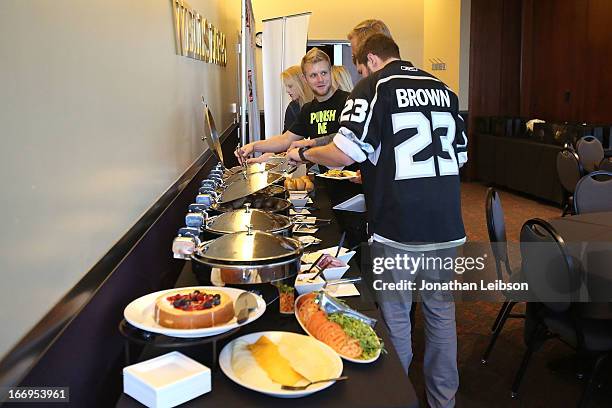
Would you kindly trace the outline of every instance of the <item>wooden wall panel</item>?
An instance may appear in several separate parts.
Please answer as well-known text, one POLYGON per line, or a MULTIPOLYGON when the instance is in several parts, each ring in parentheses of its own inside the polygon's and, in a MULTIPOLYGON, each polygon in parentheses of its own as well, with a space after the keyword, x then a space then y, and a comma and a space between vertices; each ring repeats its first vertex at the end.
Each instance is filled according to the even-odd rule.
MULTIPOLYGON (((512 0, 472 0, 471 6, 470 71, 469 98, 469 137, 474 141, 473 134, 475 128, 474 119, 480 116, 507 116, 518 115, 520 108, 520 96, 518 84, 520 80, 521 42, 521 6, 520 1, 512 0)), ((468 162, 468 178, 475 178, 477 164, 468 162)), ((469 149, 469 156, 475 159, 476 155, 477 144, 472 142, 469 149)))
POLYGON ((581 60, 581 69, 584 74, 583 78, 584 94, 582 109, 584 120, 590 123, 612 123, 612 32, 611 28, 612 22, 612 0, 589 0, 587 16, 587 38, 586 42, 587 54, 585 59, 581 60))
POLYGON ((534 2, 531 40, 532 48, 531 116, 549 120, 574 122, 582 120, 582 101, 584 93, 582 65, 586 55, 586 40, 587 12, 588 0, 538 0, 534 2))
POLYGON ((509 1, 505 0, 502 5, 502 22, 501 39, 500 84, 500 114, 504 116, 520 116, 520 87, 517 85, 520 83, 521 63, 521 27, 522 5, 521 1, 509 1))
POLYGON ((531 95, 533 79, 533 44, 532 40, 533 34, 533 26, 534 2, 538 0, 522 0, 521 30, 521 61, 520 92, 520 116, 526 118, 530 118, 532 110, 532 100, 531 95))
POLYGON ((470 95, 469 108, 472 118, 485 115, 494 116, 521 116, 525 118, 539 118, 550 121, 563 122, 612 123, 612 63, 612 0, 472 0, 470 70, 470 95))
POLYGON ((500 50, 501 46, 502 4, 503 0, 472 0, 471 10, 470 78, 469 105, 470 117, 482 115, 498 115, 499 107, 501 60, 500 50))

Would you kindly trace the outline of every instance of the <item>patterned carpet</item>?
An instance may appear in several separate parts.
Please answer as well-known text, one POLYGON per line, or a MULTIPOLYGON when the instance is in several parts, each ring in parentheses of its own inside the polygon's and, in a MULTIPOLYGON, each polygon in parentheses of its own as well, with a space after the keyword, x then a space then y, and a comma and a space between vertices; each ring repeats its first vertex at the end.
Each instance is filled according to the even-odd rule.
MULTIPOLYGON (((457 397, 457 407, 523 407, 527 408, 544 407, 573 407, 577 405, 584 381, 578 380, 573 369, 566 367, 553 370, 547 366, 550 362, 571 360, 572 350, 558 340, 549 340, 533 356, 522 383, 518 400, 510 398, 510 388, 522 357, 525 350, 522 319, 508 319, 486 366, 481 365, 481 357, 490 339, 490 328, 500 308, 500 303, 476 301, 456 304, 459 353, 460 387, 457 397)), ((506 221, 507 237, 510 242, 518 242, 520 228, 526 220, 536 217, 548 219, 560 216, 560 209, 508 192, 500 191, 506 221)), ((469 241, 488 242, 484 205, 487 186, 475 183, 463 183, 462 188, 462 201, 464 221, 469 241)), ((409 372, 421 401, 426 401, 422 374, 424 346, 423 323, 418 309, 413 337, 414 359, 409 372)), ((605 385, 594 393, 590 407, 612 407, 612 387, 605 385)), ((510 251, 513 266, 520 263, 519 254, 510 251)), ((520 304, 513 311, 521 312, 520 304)))

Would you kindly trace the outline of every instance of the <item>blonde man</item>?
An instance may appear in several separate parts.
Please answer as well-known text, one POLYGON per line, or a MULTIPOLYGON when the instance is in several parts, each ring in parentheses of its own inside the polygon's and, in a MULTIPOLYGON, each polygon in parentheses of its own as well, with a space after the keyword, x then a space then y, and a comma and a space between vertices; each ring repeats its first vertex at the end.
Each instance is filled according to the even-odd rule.
POLYGON ((358 24, 346 35, 351 44, 353 55, 353 62, 356 63, 355 58, 360 44, 363 44, 368 37, 374 34, 383 34, 391 38, 392 36, 388 27, 383 21, 374 19, 369 19, 363 21, 358 24))
POLYGON ((313 48, 302 58, 301 67, 304 76, 314 95, 314 99, 303 106, 296 120, 289 129, 282 134, 271 137, 267 139, 250 143, 236 150, 235 154, 241 163, 246 160, 252 162, 265 160, 265 158, 248 159, 254 152, 284 152, 290 147, 292 143, 304 138, 303 146, 317 146, 329 143, 332 136, 339 130, 339 118, 349 93, 332 87, 331 63, 328 54, 317 48, 313 48))

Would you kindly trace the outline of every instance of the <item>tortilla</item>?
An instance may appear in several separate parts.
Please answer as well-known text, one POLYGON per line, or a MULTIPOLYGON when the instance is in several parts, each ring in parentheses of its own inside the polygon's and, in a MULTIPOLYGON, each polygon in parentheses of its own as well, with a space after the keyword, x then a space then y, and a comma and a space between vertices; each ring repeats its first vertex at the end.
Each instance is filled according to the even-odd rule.
POLYGON ((309 381, 316 381, 335 377, 335 373, 333 369, 335 365, 328 355, 310 338, 303 336, 297 336, 283 335, 278 344, 279 351, 290 363, 294 370, 309 381))
POLYGON ((270 379, 274 382, 285 385, 294 385, 305 378, 292 367, 289 361, 279 350, 279 346, 265 336, 261 336, 256 343, 249 345, 248 347, 257 363, 267 374, 270 379))

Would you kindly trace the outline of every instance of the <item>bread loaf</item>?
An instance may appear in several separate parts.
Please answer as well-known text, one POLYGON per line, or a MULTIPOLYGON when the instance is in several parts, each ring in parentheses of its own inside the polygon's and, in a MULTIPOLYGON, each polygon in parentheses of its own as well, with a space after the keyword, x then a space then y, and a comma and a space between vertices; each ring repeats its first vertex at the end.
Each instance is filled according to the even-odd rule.
POLYGON ((295 182, 295 189, 298 190, 304 190, 305 188, 305 183, 303 179, 299 178, 294 180, 295 182))
POLYGON ((294 179, 288 177, 285 179, 284 186, 287 190, 294 190, 295 188, 295 184, 294 179))
POLYGON ((308 180, 306 181, 305 182, 305 187, 306 191, 310 192, 314 190, 314 185, 312 181, 308 180))

